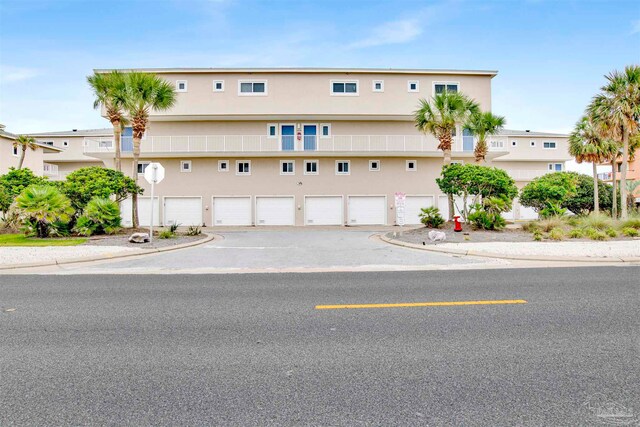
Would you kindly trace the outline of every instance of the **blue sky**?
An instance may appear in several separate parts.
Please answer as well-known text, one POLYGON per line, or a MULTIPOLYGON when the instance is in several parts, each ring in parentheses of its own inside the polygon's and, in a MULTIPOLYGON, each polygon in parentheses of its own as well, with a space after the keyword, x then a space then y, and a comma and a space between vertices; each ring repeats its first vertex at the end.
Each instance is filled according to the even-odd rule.
POLYGON ((568 132, 602 82, 604 74, 632 63, 640 63, 640 1, 531 1, 332 1, 154 0, 141 1, 55 0, 0 0, 0 123, 7 125, 7 130, 18 133, 109 126, 92 107, 92 97, 84 79, 94 68, 276 66, 495 69, 500 72, 493 82, 493 112, 506 116, 509 128, 568 132))

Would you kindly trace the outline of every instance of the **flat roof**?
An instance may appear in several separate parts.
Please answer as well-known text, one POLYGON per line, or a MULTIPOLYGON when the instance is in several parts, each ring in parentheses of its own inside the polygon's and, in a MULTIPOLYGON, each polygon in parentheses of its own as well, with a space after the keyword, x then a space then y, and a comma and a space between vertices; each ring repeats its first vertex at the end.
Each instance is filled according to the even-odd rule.
POLYGON ((28 135, 36 137, 53 137, 76 136, 109 136, 113 135, 113 128, 102 128, 100 129, 76 129, 65 131, 42 132, 36 133, 29 133, 28 135))
POLYGON ((517 130, 503 129, 497 134, 504 136, 521 136, 544 137, 567 137, 570 135, 555 133, 542 132, 527 130, 517 130))
POLYGON ((375 74, 414 74, 437 75, 441 74, 462 75, 484 75, 493 77, 499 73, 495 70, 467 70, 445 69, 415 69, 393 68, 319 68, 305 67, 287 68, 283 67, 267 68, 185 68, 176 67, 178 68, 142 68, 120 69, 94 69, 94 72, 100 73, 104 73, 116 70, 124 72, 129 72, 133 71, 155 73, 159 74, 176 73, 281 73, 302 73, 317 74, 340 73, 375 74))

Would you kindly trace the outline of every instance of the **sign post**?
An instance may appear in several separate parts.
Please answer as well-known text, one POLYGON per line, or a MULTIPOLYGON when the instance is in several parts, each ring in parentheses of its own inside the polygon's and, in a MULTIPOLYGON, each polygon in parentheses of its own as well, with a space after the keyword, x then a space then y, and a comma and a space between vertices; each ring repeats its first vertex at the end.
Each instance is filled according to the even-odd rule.
POLYGON ((153 243, 154 202, 154 190, 155 184, 160 183, 164 178, 165 174, 165 170, 163 166, 159 163, 154 162, 147 165, 144 173, 144 177, 147 182, 151 184, 151 197, 150 220, 150 234, 149 232, 150 243, 153 243))
POLYGON ((396 219, 396 223, 401 227, 400 232, 402 236, 402 228, 405 224, 405 210, 406 194, 402 192, 396 192, 395 195, 396 219))

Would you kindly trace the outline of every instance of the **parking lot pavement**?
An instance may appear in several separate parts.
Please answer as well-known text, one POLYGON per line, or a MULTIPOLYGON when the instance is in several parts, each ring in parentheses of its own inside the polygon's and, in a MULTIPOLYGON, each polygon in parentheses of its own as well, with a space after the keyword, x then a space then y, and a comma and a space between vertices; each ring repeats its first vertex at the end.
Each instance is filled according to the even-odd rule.
POLYGON ((314 230, 251 230, 222 232, 221 238, 200 246, 169 253, 90 265, 81 265, 65 268, 63 272, 85 272, 89 273, 112 272, 123 273, 158 272, 163 273, 188 272, 286 271, 308 270, 405 270, 429 268, 445 268, 449 266, 471 267, 496 262, 485 260, 479 260, 431 253, 389 245, 377 239, 377 232, 371 229, 363 230, 314 230))

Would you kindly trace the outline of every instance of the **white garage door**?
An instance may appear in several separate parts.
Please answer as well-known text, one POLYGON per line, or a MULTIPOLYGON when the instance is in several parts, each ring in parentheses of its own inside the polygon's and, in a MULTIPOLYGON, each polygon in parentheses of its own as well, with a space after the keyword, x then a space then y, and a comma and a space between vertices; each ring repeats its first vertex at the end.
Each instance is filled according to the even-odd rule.
POLYGON ((407 195, 405 201, 405 224, 411 225, 416 224, 421 224, 419 216, 421 209, 434 206, 434 196, 413 196, 407 195))
POLYGON ((343 225, 343 199, 339 196, 307 196, 305 199, 305 225, 343 225))
POLYGON ((526 220, 533 220, 538 219, 538 214, 533 208, 520 205, 519 208, 519 218, 517 219, 526 220))
POLYGON ((246 226, 252 224, 251 205, 251 196, 244 196, 242 197, 213 197, 213 226, 246 226))
POLYGON ((295 225, 295 201, 294 197, 264 197, 256 197, 256 225, 295 225))
MULTIPOLYGON (((448 220, 449 215, 448 198, 445 194, 438 197, 438 207, 441 215, 445 220, 448 220)), ((460 196, 454 196, 454 206, 456 215, 461 216, 461 212, 463 208, 463 198, 460 196)), ((471 200, 468 199, 468 203, 471 203, 471 200)), ((463 221, 461 217, 459 221, 463 221)))
MULTIPOLYGON (((149 226, 150 221, 151 199, 150 197, 138 197, 138 210, 139 226, 149 226)), ((131 199, 125 199, 120 203, 120 207, 122 220, 122 225, 128 227, 132 226, 132 203, 131 199)), ((160 226, 159 197, 154 197, 154 210, 153 214, 154 218, 154 226, 160 226)))
POLYGON ((202 219, 202 199, 199 197, 164 197, 164 225, 177 224, 181 226, 189 226, 194 225, 201 226, 203 222, 202 219))
POLYGON ((383 196, 348 196, 348 205, 349 225, 371 225, 386 224, 386 214, 387 210, 386 205, 386 198, 383 196))

